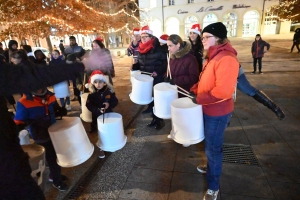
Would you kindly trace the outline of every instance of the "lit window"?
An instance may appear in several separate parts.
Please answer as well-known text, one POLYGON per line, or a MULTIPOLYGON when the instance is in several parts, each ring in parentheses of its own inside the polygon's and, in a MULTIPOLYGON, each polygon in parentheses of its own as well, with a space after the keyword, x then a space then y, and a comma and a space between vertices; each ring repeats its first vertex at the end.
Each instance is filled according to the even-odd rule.
POLYGON ((175 5, 175 0, 169 0, 169 5, 175 5))

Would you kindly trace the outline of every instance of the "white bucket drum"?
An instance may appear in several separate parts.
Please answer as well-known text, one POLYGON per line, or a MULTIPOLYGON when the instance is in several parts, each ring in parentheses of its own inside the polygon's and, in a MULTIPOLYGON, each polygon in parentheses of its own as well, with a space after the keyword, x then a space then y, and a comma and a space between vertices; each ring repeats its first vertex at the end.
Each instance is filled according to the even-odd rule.
POLYGON ((89 140, 85 130, 79 117, 65 117, 61 120, 57 120, 53 125, 51 125, 48 129, 51 139, 57 155, 57 162, 60 166, 65 167, 71 167, 76 166, 84 162, 90 158, 94 151, 94 147, 89 140))
POLYGON ((33 178, 35 180, 42 190, 44 189, 45 180, 46 180, 44 176, 45 164, 45 149, 43 146, 35 144, 31 144, 27 145, 22 145, 22 148, 24 152, 28 153, 29 157, 29 163, 31 167, 32 173, 31 171, 31 175, 33 178))
POLYGON ((19 132, 20 145, 26 145, 31 144, 29 136, 29 134, 28 130, 24 130, 26 129, 22 130, 19 132))
POLYGON ((69 88, 68 81, 64 81, 62 82, 61 82, 57 84, 53 85, 53 88, 55 95, 56 98, 64 98, 70 95, 69 88))
POLYGON ((152 93, 153 83, 153 77, 143 74, 136 74, 133 76, 132 83, 132 92, 129 94, 131 101, 137 104, 142 105, 146 105, 153 101, 152 93))
POLYGON ((194 104, 190 98, 186 97, 174 100, 171 104, 172 127, 169 137, 173 139, 174 141, 183 145, 187 146, 201 142, 204 138, 204 129, 203 116, 202 105, 194 104))
POLYGON ((101 115, 97 118, 98 132, 98 138, 99 138, 96 144, 99 148, 105 151, 114 152, 124 147, 126 143, 127 139, 127 136, 125 136, 123 126, 122 115, 112 112, 110 113, 105 113, 104 116, 104 124, 103 121, 103 115, 101 115))
POLYGON ((81 95, 81 100, 82 110, 82 114, 81 112, 80 117, 83 121, 88 122, 92 122, 92 113, 87 109, 86 104, 87 99, 88 95, 88 93, 85 93, 81 95))
POLYGON ((130 81, 132 84, 132 78, 133 80, 134 75, 139 74, 141 74, 140 70, 130 70, 130 81))
POLYGON ((178 96, 177 87, 168 83, 159 83, 154 86, 154 106, 153 110, 155 115, 156 116, 163 119, 170 119, 171 117, 171 102, 176 99, 178 99, 178 96))

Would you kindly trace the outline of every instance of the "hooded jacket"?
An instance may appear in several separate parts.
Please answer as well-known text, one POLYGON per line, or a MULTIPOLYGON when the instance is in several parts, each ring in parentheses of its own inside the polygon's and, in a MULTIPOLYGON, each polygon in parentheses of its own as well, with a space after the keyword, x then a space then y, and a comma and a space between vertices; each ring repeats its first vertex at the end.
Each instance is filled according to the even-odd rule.
POLYGON ((263 57, 265 52, 264 51, 264 47, 266 46, 268 51, 270 48, 270 44, 260 38, 259 40, 255 40, 252 44, 252 46, 251 50, 253 58, 261 58, 263 57))
MULTIPOLYGON (((189 42, 184 42, 183 46, 179 51, 174 54, 171 54, 170 65, 172 79, 173 79, 175 84, 179 86, 188 91, 189 91, 192 86, 196 83, 197 83, 199 76, 199 72, 198 63, 196 59, 192 53, 191 52, 191 46, 189 42)), ((179 96, 183 96, 180 93, 179 96)))
POLYGON ((3 52, 4 57, 5 55, 6 61, 7 63, 11 63, 10 59, 11 55, 11 53, 17 50, 18 49, 14 49, 11 47, 15 44, 16 44, 18 48, 18 42, 15 40, 10 40, 8 44, 8 49, 3 52))
POLYGON ((233 102, 232 95, 236 86, 239 68, 239 63, 236 57, 237 53, 230 43, 227 43, 215 46, 211 46, 209 49, 208 59, 205 61, 203 69, 199 77, 199 81, 189 90, 196 94, 196 99, 197 103, 202 105, 203 109, 203 113, 212 116, 220 116, 225 115, 233 111, 233 102))

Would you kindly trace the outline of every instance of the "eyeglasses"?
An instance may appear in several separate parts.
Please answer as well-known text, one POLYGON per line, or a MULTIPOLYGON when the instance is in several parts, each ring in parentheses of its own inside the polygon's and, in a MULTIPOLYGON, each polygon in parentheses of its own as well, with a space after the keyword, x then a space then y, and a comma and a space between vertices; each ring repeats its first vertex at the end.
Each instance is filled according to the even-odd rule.
POLYGON ((214 37, 216 36, 203 36, 205 37, 201 37, 201 41, 207 41, 209 38, 214 37))
POLYGON ((148 37, 151 37, 149 36, 143 36, 140 38, 145 39, 148 37))

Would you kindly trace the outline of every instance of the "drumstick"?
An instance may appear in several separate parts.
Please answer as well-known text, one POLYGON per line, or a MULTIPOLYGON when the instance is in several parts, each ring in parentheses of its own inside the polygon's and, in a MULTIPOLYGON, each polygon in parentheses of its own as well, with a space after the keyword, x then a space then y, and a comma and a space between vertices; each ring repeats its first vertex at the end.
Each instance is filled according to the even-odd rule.
POLYGON ((170 67, 170 56, 168 54, 167 58, 168 56, 168 69, 166 70, 169 70, 170 79, 172 79, 170 67))
POLYGON ((191 93, 186 90, 177 85, 176 84, 177 87, 188 94, 191 93))
POLYGON ((167 52, 167 64, 168 62, 167 71, 167 78, 169 74, 169 56, 167 52))
POLYGON ((183 92, 179 91, 177 91, 177 92, 182 94, 190 98, 195 98, 183 92))

